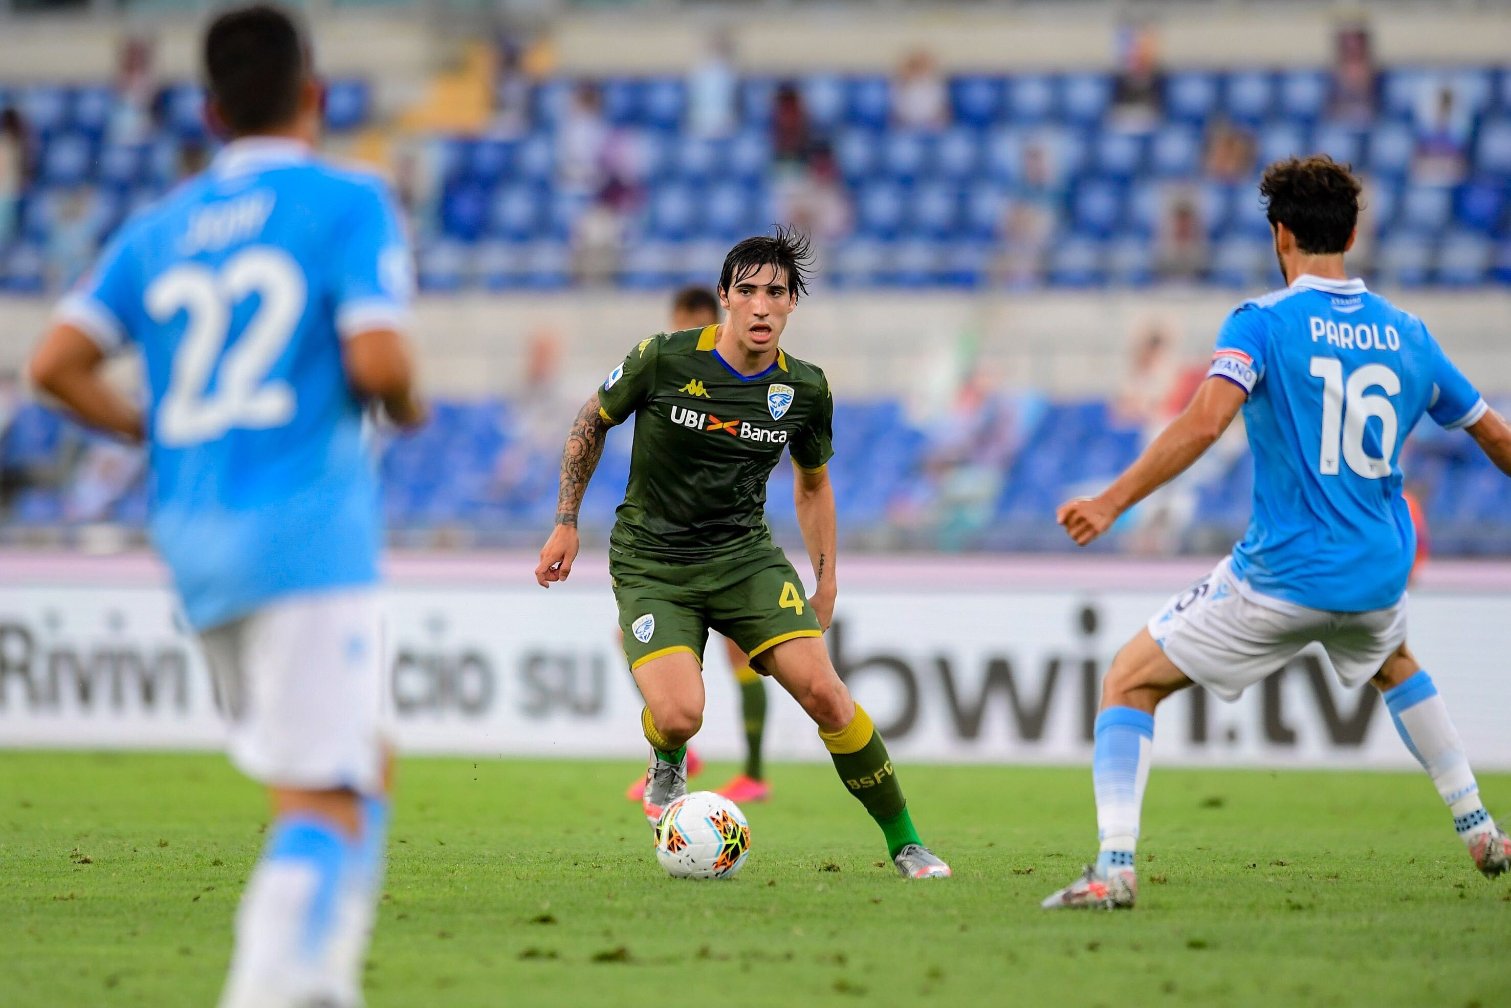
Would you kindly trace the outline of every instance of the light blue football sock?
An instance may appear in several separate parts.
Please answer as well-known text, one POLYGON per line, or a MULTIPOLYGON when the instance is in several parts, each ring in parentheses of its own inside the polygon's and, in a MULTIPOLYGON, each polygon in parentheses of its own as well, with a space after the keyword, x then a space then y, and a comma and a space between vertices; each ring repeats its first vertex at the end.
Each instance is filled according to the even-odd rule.
POLYGON ((1477 783, 1459 737, 1433 681, 1425 670, 1421 670, 1383 694, 1394 724, 1405 745, 1426 771, 1453 815, 1456 832, 1467 841, 1494 825, 1480 798, 1477 783))
POLYGON ((1104 875, 1112 868, 1133 866, 1143 796, 1148 777, 1154 725, 1153 715, 1128 707, 1117 706, 1104 709, 1097 717, 1094 730, 1093 774, 1101 846, 1095 870, 1104 875))

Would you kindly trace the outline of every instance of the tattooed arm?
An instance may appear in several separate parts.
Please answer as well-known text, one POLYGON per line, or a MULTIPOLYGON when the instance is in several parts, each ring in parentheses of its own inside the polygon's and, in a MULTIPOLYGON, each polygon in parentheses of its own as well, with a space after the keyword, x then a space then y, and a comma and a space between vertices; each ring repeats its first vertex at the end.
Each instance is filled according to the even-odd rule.
POLYGON ((540 562, 535 571, 537 582, 543 587, 568 578, 579 549, 578 514, 588 483, 601 458, 605 435, 612 425, 602 413, 596 391, 581 408, 570 430, 562 456, 557 510, 554 528, 540 555, 540 562))
POLYGON ((832 618, 837 592, 837 581, 835 573, 837 534, 837 524, 834 494, 826 468, 811 470, 795 465, 794 500, 799 526, 815 573, 816 583, 810 602, 819 618, 820 626, 827 630, 832 618))

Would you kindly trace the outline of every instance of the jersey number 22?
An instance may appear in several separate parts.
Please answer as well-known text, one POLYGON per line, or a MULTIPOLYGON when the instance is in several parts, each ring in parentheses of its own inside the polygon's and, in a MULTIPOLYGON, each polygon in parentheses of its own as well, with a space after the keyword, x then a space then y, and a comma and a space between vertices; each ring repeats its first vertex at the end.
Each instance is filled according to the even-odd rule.
POLYGON ((263 429, 285 425, 295 413, 294 389, 282 380, 269 381, 267 376, 293 334, 306 305, 306 285, 302 271, 286 253, 267 246, 254 246, 235 254, 217 271, 196 263, 179 264, 150 284, 144 297, 148 314, 160 324, 169 324, 181 311, 187 314, 186 330, 173 359, 170 380, 157 417, 157 438, 164 446, 185 447, 217 438, 234 428, 263 429), (254 294, 259 297, 258 307, 240 337, 221 360, 229 332, 233 307, 254 294), (208 389, 218 361, 218 381, 213 392, 208 389))

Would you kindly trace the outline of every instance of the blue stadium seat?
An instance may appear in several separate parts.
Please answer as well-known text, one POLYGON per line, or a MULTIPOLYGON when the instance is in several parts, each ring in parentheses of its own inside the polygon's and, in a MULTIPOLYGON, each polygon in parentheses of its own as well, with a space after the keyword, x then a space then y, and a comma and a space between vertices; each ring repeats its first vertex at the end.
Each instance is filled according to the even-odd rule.
POLYGON ((441 221, 443 230, 448 236, 466 242, 476 241, 484 233, 488 220, 489 211, 487 190, 473 183, 465 182, 446 186, 441 201, 441 221))
POLYGON ((1091 72, 1066 74, 1060 82, 1062 115, 1065 121, 1078 126, 1090 126, 1100 123, 1110 104, 1114 82, 1108 74, 1091 72))
POLYGON ((1376 270, 1384 281, 1404 287, 1418 287, 1430 282, 1435 250, 1429 240, 1419 236, 1408 234, 1393 235, 1380 243, 1376 258, 1376 270))
POLYGON ((23 240, 13 242, 9 252, 0 249, 0 288, 11 294, 36 296, 42 294, 46 288, 44 268, 45 260, 42 248, 39 244, 23 240))
POLYGON ((1292 69, 1279 72, 1278 87, 1278 112, 1289 120, 1311 123, 1321 118, 1325 113, 1331 85, 1328 71, 1307 69, 1292 69))
POLYGON ((1103 265, 1103 245, 1092 239, 1078 236, 1065 239, 1052 247, 1049 254, 1048 273, 1049 282, 1055 286, 1071 288, 1088 288, 1105 283, 1105 271, 1103 265))
MULTIPOLYGON (((1475 147, 1475 166, 1479 171, 1504 177, 1511 176, 1511 115, 1504 115, 1488 119, 1481 125, 1475 147)), ((1507 73, 1507 79, 1511 79, 1511 73, 1507 73)))
POLYGON ((1191 125, 1177 122, 1166 122, 1156 129, 1150 141, 1150 170, 1154 175, 1164 178, 1185 177, 1193 175, 1199 170, 1202 151, 1202 140, 1199 131, 1191 125))
POLYGON ((722 145, 719 141, 701 138, 686 138, 679 143, 676 157, 675 176, 682 181, 701 185, 708 182, 722 171, 722 145))
POLYGON ((1113 241, 1108 248, 1106 258, 1106 268, 1109 281, 1118 286, 1139 288, 1150 285, 1154 280, 1153 264, 1148 237, 1142 235, 1119 238, 1113 241))
POLYGON ((534 237, 540 228, 540 212, 545 206, 545 193, 529 185, 517 184, 502 187, 495 191, 491 201, 488 230, 491 235, 513 241, 523 241, 534 237))
POLYGON ((896 129, 883 134, 880 168, 885 176, 897 181, 911 182, 916 180, 928 170, 931 159, 931 142, 929 137, 916 131, 896 129))
POLYGON ((642 99, 642 112, 644 121, 649 126, 666 131, 674 131, 680 127, 686 108, 687 97, 685 84, 679 79, 660 77, 648 81, 642 99))
POLYGON ((1417 68, 1392 68, 1381 71, 1381 113, 1385 116, 1409 121, 1416 117, 1424 88, 1431 85, 1437 79, 1434 75, 1417 68))
POLYGON ((554 77, 537 83, 532 89, 530 99, 530 114, 532 121, 549 134, 559 126, 572 102, 572 96, 578 82, 562 77, 554 77))
POLYGON ((957 188, 945 182, 926 182, 919 185, 913 192, 908 204, 909 232, 933 239, 947 239, 954 236, 959 218, 961 198, 957 188))
POLYGON ((771 165, 771 149, 769 137, 764 132, 746 128, 728 140, 725 155, 725 171, 743 184, 754 186, 765 184, 765 177, 771 165))
POLYGON ((953 121, 959 124, 978 127, 988 127, 996 124, 1003 113, 1006 87, 1001 77, 972 76, 953 77, 947 84, 953 121))
POLYGON ((521 180, 538 183, 550 183, 554 176, 556 165, 555 149, 549 137, 536 133, 529 136, 519 143, 516 153, 516 170, 521 180))
POLYGON ((1410 168, 1416 144, 1414 132, 1404 123, 1387 121, 1377 126, 1369 138, 1367 167, 1372 174, 1404 178, 1410 168))
POLYGON ((1257 160, 1259 165, 1267 165, 1278 160, 1310 153, 1310 145, 1305 124, 1294 120, 1283 119, 1267 122, 1257 130, 1257 160))
POLYGON ((1020 125, 1040 125, 1053 119, 1058 111, 1055 82, 1052 77, 1042 74, 1021 74, 1008 79, 1006 85, 1005 117, 1010 123, 1020 125))
POLYGON ((1146 138, 1142 135, 1116 130, 1099 130, 1094 133, 1091 144, 1090 165, 1093 171, 1105 177, 1126 180, 1140 173, 1143 169, 1145 158, 1146 138))
POLYGON ((1325 122, 1319 125, 1313 136, 1311 145, 1314 151, 1327 154, 1336 161, 1346 164, 1360 164, 1363 145, 1364 133, 1356 127, 1339 123, 1325 122))
POLYGON ((632 252, 624 258, 621 270, 621 282, 629 288, 644 290, 659 290, 667 288, 676 282, 681 266, 678 248, 673 242, 647 241, 635 244, 632 252))
POLYGON ((654 188, 649 201, 645 233, 653 239, 667 241, 680 241, 692 235, 700 204, 697 198, 698 190, 689 185, 677 183, 668 183, 654 188))
POLYGON ((128 188, 136 184, 141 179, 144 149, 141 145, 107 144, 99 151, 97 167, 99 182, 106 185, 128 188))
POLYGON ((466 173, 474 181, 488 187, 494 186, 506 177, 514 175, 518 144, 512 141, 492 138, 483 138, 462 148, 466 161, 466 173))
POLYGON ((50 467, 56 460, 65 431, 65 422, 59 414, 35 402, 26 402, 21 404, 0 436, 0 470, 27 469, 50 467))
POLYGON ((34 84, 21 89, 15 99, 20 112, 30 130, 42 134, 49 134, 67 127, 69 113, 69 93, 65 86, 53 84, 34 84))
POLYGON ((326 82, 324 117, 326 127, 334 131, 341 132, 358 128, 366 124, 370 113, 371 93, 368 81, 360 78, 338 78, 326 82))
POLYGON ((1110 236, 1118 227, 1123 219, 1124 187, 1117 182, 1096 178, 1086 178, 1074 187, 1070 203, 1070 223, 1077 234, 1097 238, 1110 236))
POLYGON ((900 233, 905 213, 905 193, 901 186, 891 182, 875 181, 860 185, 855 198, 856 222, 856 234, 875 239, 891 239, 900 233))
POLYGON ((1228 75, 1224 89, 1223 107, 1228 117, 1237 122, 1247 124, 1257 124, 1270 118, 1275 102, 1275 81, 1270 73, 1258 70, 1241 70, 1228 75))
POLYGON ((1452 287, 1464 287, 1477 286, 1487 281, 1494 251, 1491 242, 1485 235, 1462 229, 1456 229, 1448 232, 1444 237, 1438 252, 1436 279, 1438 283, 1452 287))
POLYGON ((43 184, 53 186, 69 186, 81 184, 89 178, 94 164, 94 145, 88 135, 80 132, 68 132, 54 135, 43 150, 38 174, 43 184))
POLYGON ((642 120, 644 81, 631 78, 609 78, 600 82, 599 91, 605 121, 614 126, 637 126, 642 120))
POLYGON ((713 185, 705 192, 700 209, 705 235, 730 241, 736 241, 759 229, 756 219, 757 204, 752 200, 748 189, 734 182, 726 182, 713 185))
POLYGON ((180 139, 203 139, 207 133, 203 115, 204 97, 201 88, 196 85, 179 83, 165 88, 159 99, 162 104, 162 119, 169 132, 180 139))
POLYGON ((500 292, 514 290, 524 286, 524 249, 519 243, 507 241, 489 241, 478 245, 472 257, 473 275, 477 283, 489 291, 500 292))
POLYGON ((1506 213, 1508 193, 1505 180, 1486 176, 1460 187, 1455 198, 1455 218, 1469 228, 1488 234, 1499 232, 1506 213))
POLYGON ((1452 220, 1452 206, 1453 190, 1444 186, 1409 185, 1404 190, 1397 222, 1397 226, 1419 235, 1437 234, 1452 220))
POLYGON ((419 248, 418 254, 418 279, 420 288, 425 291, 443 293, 452 293, 463 289, 468 257, 462 248, 454 242, 439 242, 419 248))
POLYGON ((739 81, 737 103, 739 120, 748 127, 763 129, 769 127, 772 117, 773 101, 777 88, 777 82, 773 79, 761 77, 745 77, 739 81))
POLYGON ((866 76, 852 79, 848 82, 845 112, 846 121, 852 124, 883 128, 889 123, 891 108, 890 84, 885 77, 866 76))
POLYGON ((837 75, 823 73, 807 75, 800 81, 799 88, 805 113, 809 122, 819 130, 828 131, 839 125, 845 117, 848 93, 847 82, 837 75))
POLYGON ((1203 123, 1219 111, 1220 92, 1218 75, 1205 71, 1179 71, 1168 74, 1165 79, 1163 108, 1167 116, 1177 120, 1198 123, 1203 123))
POLYGON ((1233 235, 1217 243, 1212 249, 1209 276, 1214 284, 1238 290, 1245 290, 1255 287, 1271 260, 1272 250, 1270 246, 1251 237, 1240 235, 1233 235))
POLYGON ((1147 255, 1147 242, 1158 232, 1169 196, 1162 185, 1153 180, 1143 179, 1134 182, 1127 190, 1125 215, 1121 230, 1123 234, 1144 240, 1147 255))
POLYGON ((1001 186, 989 181, 977 181, 966 189, 963 200, 961 224, 963 234, 974 239, 993 239, 999 236, 1007 201, 1007 195, 1001 186))
POLYGON ((971 181, 981 171, 983 138, 979 131, 965 127, 954 127, 941 134, 934 145, 931 175, 957 182, 971 181))
POLYGON ((114 89, 107 84, 81 86, 74 91, 69 118, 72 128, 84 131, 97 139, 109 129, 111 118, 117 106, 117 97, 114 89))

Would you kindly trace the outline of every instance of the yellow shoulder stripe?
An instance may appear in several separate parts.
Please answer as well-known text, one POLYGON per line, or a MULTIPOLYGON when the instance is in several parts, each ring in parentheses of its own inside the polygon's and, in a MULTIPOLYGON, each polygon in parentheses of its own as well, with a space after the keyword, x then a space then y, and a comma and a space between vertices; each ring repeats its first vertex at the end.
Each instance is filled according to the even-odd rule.
POLYGON ((703 328, 700 334, 696 348, 699 351, 710 351, 714 349, 717 340, 718 326, 716 323, 703 328))
POLYGON ((602 419, 608 423, 616 426, 619 422, 604 410, 602 406, 600 406, 598 411, 602 419))
POLYGON ((778 366, 783 372, 788 371, 787 360, 783 351, 779 350, 777 361, 778 366))

